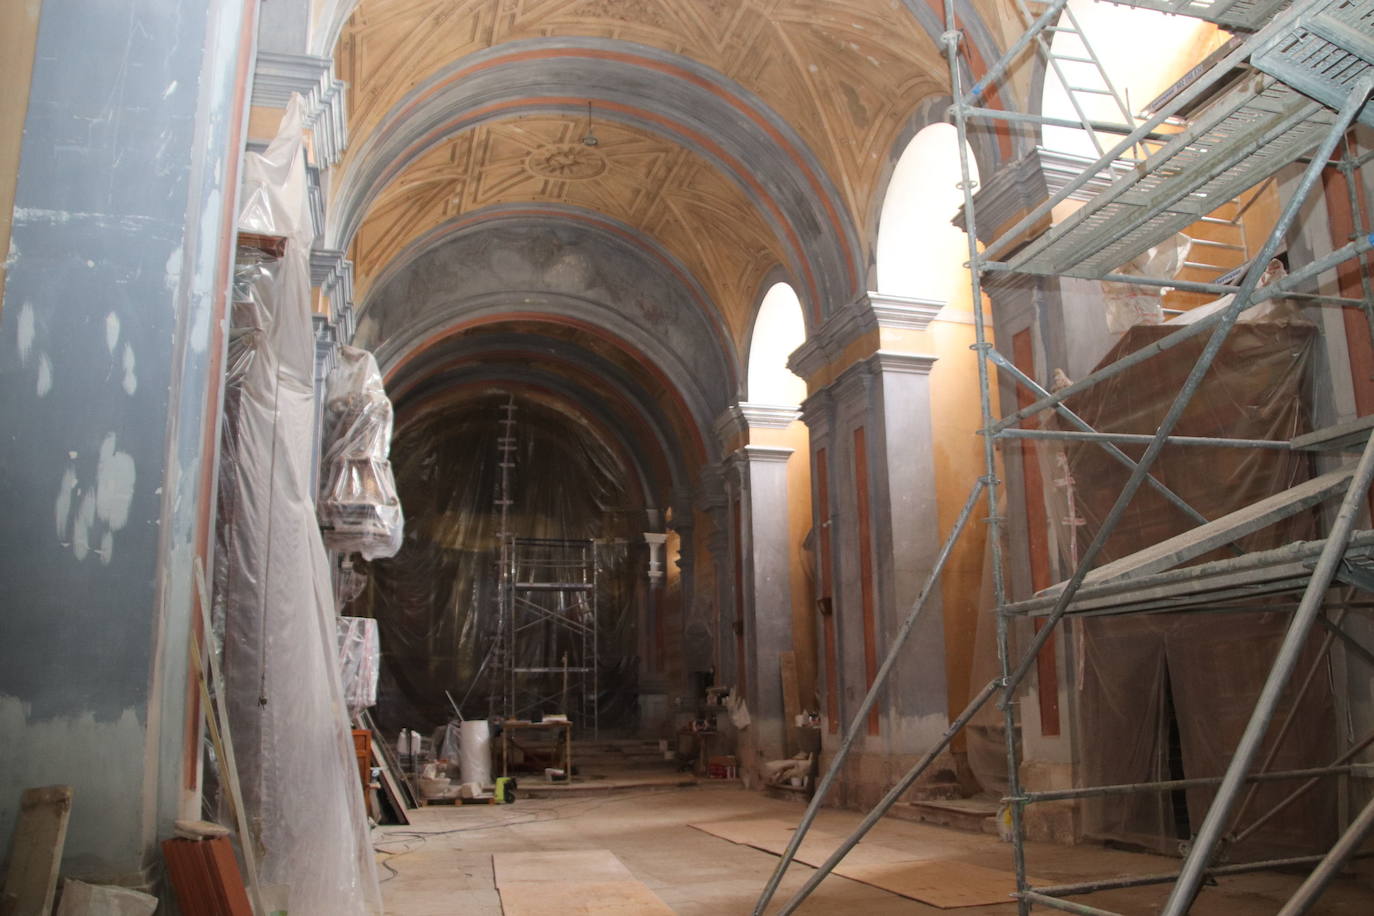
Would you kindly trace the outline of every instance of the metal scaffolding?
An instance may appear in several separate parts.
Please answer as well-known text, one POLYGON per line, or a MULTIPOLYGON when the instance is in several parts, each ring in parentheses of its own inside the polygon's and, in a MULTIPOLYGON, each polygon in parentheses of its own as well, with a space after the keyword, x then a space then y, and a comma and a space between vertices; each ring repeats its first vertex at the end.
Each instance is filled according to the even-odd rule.
MULTIPOLYGON (((1260 749, 1311 634, 1325 629, 1317 659, 1303 671, 1298 690, 1305 693, 1335 642, 1372 665, 1374 656, 1340 625, 1354 603, 1332 604, 1327 593, 1335 583, 1374 593, 1374 531, 1356 531, 1374 475, 1374 416, 1284 442, 1173 436, 1173 432, 1241 313, 1272 297, 1300 296, 1323 272, 1359 257, 1362 298, 1306 297, 1364 312, 1374 334, 1374 299, 1365 256, 1374 241, 1356 205, 1354 240, 1265 287, 1259 282, 1325 167, 1337 163, 1353 196, 1357 171, 1371 156, 1332 158, 1355 120, 1374 126, 1374 0, 1122 0, 1131 5, 1206 18, 1244 33, 1223 55, 1146 118, 1115 125, 1091 122, 1077 104, 1080 123, 978 106, 985 93, 1034 45, 1057 73, 1045 35, 1057 31, 1068 0, 1055 0, 1036 18, 1017 0, 1027 30, 981 78, 966 89, 962 39, 953 0, 944 0, 945 44, 958 137, 982 411, 984 474, 974 486, 917 600, 904 620, 754 911, 762 915, 827 796, 940 578, 950 554, 980 502, 986 506, 1000 673, 977 693, 940 739, 896 784, 778 912, 791 914, 978 713, 996 697, 1003 716, 1018 907, 1022 916, 1036 907, 1100 916, 1119 914, 1066 899, 1110 888, 1172 884, 1163 916, 1186 914, 1208 877, 1283 867, 1312 866, 1309 876, 1281 910, 1281 916, 1305 914, 1374 828, 1374 800, 1364 807, 1325 854, 1218 865, 1218 849, 1233 845, 1326 779, 1356 772, 1355 757, 1374 743, 1374 733, 1355 742, 1327 766, 1278 772, 1260 749), (1288 628, 1224 776, 1028 793, 1020 784, 1015 698, 1048 640, 1067 616, 1256 608, 1290 611, 1288 628), (1227 306, 1051 394, 995 350, 982 307, 982 277, 993 272, 1076 277, 1234 296, 1227 306), (1131 473, 1068 580, 1026 601, 1009 604, 1004 573, 996 447, 999 439, 1047 438, 1093 442, 1131 473), (1217 792, 1176 873, 1033 887, 1026 881, 1025 807, 1048 802, 1214 785, 1217 792), (1092 136, 1100 157, 980 250, 968 139, 971 124, 997 121, 1080 126, 1092 136), (1113 273, 1120 265, 1300 160, 1307 165, 1270 235, 1234 283, 1159 281, 1113 273), (1164 446, 1360 451, 1359 462, 1209 522, 1149 473, 1164 446), (1065 400, 1204 333, 1207 342, 1153 435, 1101 434, 1064 405, 1065 400), (1190 532, 1096 569, 1098 557, 1137 492, 1146 483, 1199 524, 1190 532), (1289 514, 1340 496, 1325 538, 1191 566, 1183 565, 1289 514), (994 412, 992 386, 999 370, 1036 400, 998 419, 994 412), (1281 803, 1237 826, 1259 782, 1297 782, 1281 803), (1054 208, 1107 176, 1106 186, 1053 228, 1042 229, 1054 208), (1035 616, 1041 624, 1023 651, 1013 653, 1008 626, 1018 616, 1035 616), (1052 410, 1071 430, 1021 428, 1020 424, 1052 410), (1138 460, 1123 453, 1117 443, 1146 447, 1138 460), (1105 151, 1096 133, 1121 137, 1105 151)), ((1277 747, 1293 722, 1294 707, 1279 725, 1277 747)))
POLYGON ((514 505, 512 475, 516 469, 517 435, 516 406, 513 395, 502 407, 501 430, 497 440, 498 481, 495 499, 498 553, 495 626, 488 655, 492 665, 488 701, 489 715, 515 719, 552 714, 567 715, 578 727, 598 736, 598 543, 591 539, 556 539, 517 537, 512 530, 510 509, 514 505))

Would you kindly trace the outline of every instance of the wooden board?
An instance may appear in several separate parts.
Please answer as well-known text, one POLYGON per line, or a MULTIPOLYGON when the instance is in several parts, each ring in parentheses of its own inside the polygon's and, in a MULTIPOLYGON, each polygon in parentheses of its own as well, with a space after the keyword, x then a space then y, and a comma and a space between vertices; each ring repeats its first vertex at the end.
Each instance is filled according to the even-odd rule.
MULTIPOLYGON (((790 840, 796 826, 780 820, 762 819, 737 819, 728 821, 696 823, 689 826, 715 836, 781 856, 790 840)), ((899 848, 874 842, 861 842, 847 853, 842 862, 858 865, 872 865, 919 861, 947 857, 949 849, 929 844, 912 848, 899 848)), ((797 861, 818 868, 842 842, 843 836, 813 828, 807 834, 795 856, 797 861)))
MULTIPOLYGON (((1244 507, 1227 515, 1095 569, 1084 577, 1085 586, 1117 578, 1134 578, 1169 569, 1298 513, 1344 491, 1355 470, 1351 465, 1313 479, 1244 507)), ((1062 591, 1063 585, 1047 590, 1053 594, 1062 591)))
POLYGON ((516 882, 499 887, 504 916, 642 916, 672 916, 673 911, 644 884, 634 880, 603 882, 550 881, 516 882))
POLYGON ((493 863, 496 887, 501 890, 509 884, 556 882, 617 882, 634 880, 632 873, 609 849, 579 849, 574 850, 540 851, 493 854, 493 863))
MULTIPOLYGON (((835 874, 941 908, 968 907, 1011 902, 1016 889, 1014 873, 953 860, 927 860, 929 861, 870 865, 850 865, 842 862, 835 870, 835 874)), ((1033 879, 1031 885, 1042 883, 1033 879)))
POLYGON ((15 822, 8 873, 0 900, 0 911, 9 916, 45 916, 52 911, 58 874, 72 805, 73 789, 69 786, 60 785, 26 789, 21 795, 19 816, 15 822))

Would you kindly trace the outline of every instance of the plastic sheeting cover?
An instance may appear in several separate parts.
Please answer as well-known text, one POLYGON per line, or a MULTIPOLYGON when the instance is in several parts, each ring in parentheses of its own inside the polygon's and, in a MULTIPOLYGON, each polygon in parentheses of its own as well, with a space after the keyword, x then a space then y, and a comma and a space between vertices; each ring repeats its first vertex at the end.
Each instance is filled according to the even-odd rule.
POLYGON ((391 443, 393 414, 374 356, 366 350, 342 345, 338 353, 338 363, 328 376, 321 486, 318 510, 327 548, 343 553, 359 552, 366 559, 395 556, 403 538, 403 516, 388 458, 391 443))
POLYGON ((380 645, 377 624, 374 619, 354 617, 339 617, 338 622, 338 639, 339 661, 345 701, 351 716, 376 704, 380 657, 380 645))
POLYGON ((286 893, 291 913, 344 916, 382 911, 338 668, 336 620, 326 556, 317 525, 311 485, 314 345, 309 310, 309 254, 312 232, 306 197, 299 97, 289 107, 278 136, 263 155, 247 155, 240 230, 288 237, 286 253, 280 260, 251 263, 241 268, 236 320, 253 322, 233 330, 230 368, 235 390, 226 405, 225 439, 234 443, 222 456, 220 530, 223 563, 217 564, 227 701, 245 803, 260 856, 260 883, 286 893))
MULTIPOLYGON (((1132 615, 1077 620, 1070 633, 1079 650, 1071 688, 1077 699, 1082 786, 1221 775, 1250 714, 1288 620, 1287 613, 1233 612, 1132 615)), ((1234 328, 1175 431, 1179 435, 1288 440, 1310 428, 1303 397, 1315 330, 1304 323, 1245 323, 1234 328)), ((1152 473, 1207 518, 1214 519, 1309 478, 1309 457, 1295 452, 1167 446, 1152 473)), ((1094 443, 1045 444, 1038 450, 1062 579, 1071 571, 1115 500, 1129 472, 1094 443)), ((1197 338, 1068 400, 1067 405, 1099 431, 1153 433, 1206 342, 1197 338)), ((1214 791, 1204 787, 1179 794, 1140 793, 1087 802, 1084 827, 1089 834, 1175 853, 1178 842, 1199 825, 1214 791)), ((1334 804, 1328 783, 1255 834, 1236 854, 1254 856, 1320 848, 1334 826, 1334 804)), ((1321 673, 1299 709, 1294 729, 1280 747, 1273 768, 1284 769, 1326 765, 1337 753, 1327 677, 1321 673)), ((1098 560, 1098 566, 1188 530, 1197 524, 1148 487, 1141 487, 1098 560)), ((1318 535, 1314 515, 1309 510, 1240 540, 1242 550, 1259 550, 1318 535)), ((1170 327, 1134 327, 1101 362, 1110 363, 1170 332, 1170 327)), ((1247 822, 1295 787, 1290 783, 1269 783, 1257 791, 1247 822)), ((1269 740, 1295 700, 1290 684, 1269 740)), ((1192 564, 1235 555, 1224 548, 1193 560, 1192 564)), ((1122 446, 1135 459, 1142 447, 1122 446)))
MULTIPOLYGON (((491 665, 484 665, 497 622, 498 494, 497 438, 506 393, 490 393, 460 405, 408 417, 404 403, 398 406, 398 428, 392 452, 398 489, 409 514, 404 545, 395 557, 366 564, 370 584, 349 611, 378 618, 384 658, 375 719, 388 735, 403 727, 423 726, 426 734, 453 715, 444 691, 451 692, 468 718, 485 717, 492 688, 491 665)), ((633 727, 637 721, 639 635, 635 610, 642 598, 648 564, 642 539, 643 512, 634 502, 626 469, 591 433, 551 407, 524 398, 518 401, 509 531, 519 537, 598 538, 599 717, 602 731, 633 727)), ((540 659, 528 654, 517 662, 523 665, 558 665, 560 654, 551 642, 540 659)), ((529 652, 539 652, 539 639, 523 641, 529 652)))

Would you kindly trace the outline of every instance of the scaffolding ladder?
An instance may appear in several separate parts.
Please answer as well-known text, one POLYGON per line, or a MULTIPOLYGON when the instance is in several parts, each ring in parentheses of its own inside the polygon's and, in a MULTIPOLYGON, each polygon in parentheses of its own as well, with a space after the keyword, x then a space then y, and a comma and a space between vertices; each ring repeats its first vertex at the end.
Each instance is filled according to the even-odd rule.
MULTIPOLYGON (((1338 641, 1371 665, 1374 655, 1322 611, 1327 591, 1336 583, 1374 593, 1374 531, 1357 531, 1374 476, 1374 415, 1287 441, 1174 436, 1174 429, 1241 313, 1275 296, 1302 296, 1303 287, 1352 257, 1360 260, 1362 299, 1306 295, 1329 304, 1362 309, 1374 335, 1374 304, 1366 259, 1374 240, 1354 206, 1355 234, 1351 242, 1262 288, 1258 283, 1325 167, 1356 120, 1374 126, 1374 0, 1123 0, 1130 5, 1201 17, 1250 34, 1092 163, 980 249, 968 140, 971 119, 1063 124, 1058 119, 978 107, 979 98, 1034 44, 1044 53, 1043 32, 1054 27, 1067 0, 1054 0, 983 77, 966 90, 955 0, 945 0, 945 44, 961 166, 982 412, 984 466, 907 617, 902 621, 817 790, 752 912, 762 916, 845 762, 931 594, 937 592, 949 554, 981 503, 986 505, 1001 673, 979 691, 931 749, 898 780, 858 826, 777 912, 792 913, 983 708, 997 701, 1005 734, 1017 906, 1023 916, 1037 907, 1096 916, 1120 916, 1067 898, 1106 889, 1151 884, 1172 885, 1163 916, 1184 916, 1210 876, 1310 865, 1309 875, 1280 911, 1280 916, 1306 913, 1374 828, 1374 799, 1363 807, 1327 852, 1289 859, 1217 864, 1218 848, 1302 797, 1318 780, 1355 772, 1355 758, 1374 743, 1374 732, 1356 740, 1328 765, 1298 772, 1274 772, 1260 749, 1310 633, 1320 625, 1326 632, 1320 656, 1338 641), (1224 776, 1185 783, 1214 785, 1217 791, 1177 873, 1032 888, 1026 877, 1024 813, 1026 806, 1049 801, 1175 790, 1179 780, 1028 793, 1020 783, 1015 696, 1065 616, 1209 609, 1219 603, 1253 605, 1257 601, 1286 601, 1291 610, 1288 628, 1224 776), (1232 298, 1227 306, 1051 394, 1015 367, 993 345, 981 307, 983 277, 995 272, 1084 278, 1176 288, 1232 298), (1025 602, 1009 603, 1004 573, 996 448, 999 439, 1046 438, 1094 442, 1131 470, 1130 476, 1067 580, 1025 602), (1202 518, 1150 474, 1164 445, 1360 452, 1358 462, 1212 521, 1202 518), (1112 272, 1150 247, 1301 159, 1307 166, 1270 235, 1236 277, 1209 282, 1147 279, 1112 272), (1147 436, 1096 432, 1063 401, 1204 333, 1207 342, 1157 430, 1147 436), (1149 484, 1202 523, 1187 533, 1095 570, 1096 559, 1136 493, 1149 484), (1290 513, 1340 498, 1324 538, 1197 565, 1184 564, 1290 513), (1246 788, 1270 779, 1300 782, 1281 805, 1229 834, 1246 788), (1036 399, 999 420, 993 413, 992 384, 999 370, 1036 399), (1067 220, 1043 230, 1054 207, 1094 183, 1106 184, 1067 220), (1018 616, 1036 616, 1042 624, 1024 651, 1012 653, 1008 624, 1018 616), (1020 426, 1045 411, 1054 411, 1069 428, 1064 431, 1020 426), (1137 168, 1119 169, 1122 154, 1143 147, 1150 152, 1137 168), (1167 120, 1181 117, 1186 126, 1174 136, 1155 133, 1167 120), (1146 447, 1138 460, 1120 450, 1126 444, 1146 447)), ((1350 186, 1371 155, 1354 156, 1347 145, 1339 166, 1350 186)))

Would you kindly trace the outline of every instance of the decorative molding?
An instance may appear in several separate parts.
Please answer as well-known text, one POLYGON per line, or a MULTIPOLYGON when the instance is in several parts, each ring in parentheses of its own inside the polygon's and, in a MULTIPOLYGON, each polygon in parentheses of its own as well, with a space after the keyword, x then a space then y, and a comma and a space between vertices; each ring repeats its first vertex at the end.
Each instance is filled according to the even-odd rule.
POLYGON ((742 402, 729 410, 736 411, 744 421, 748 429, 785 429, 800 417, 800 409, 796 406, 742 402))
POLYGON ((800 377, 809 379, 839 358, 847 347, 862 336, 875 330, 887 328, 926 330, 946 303, 938 300, 896 296, 869 291, 859 296, 833 313, 801 347, 794 351, 788 361, 788 368, 800 377))
POLYGON ((828 387, 818 391, 804 400, 801 409, 801 419, 809 429, 812 448, 824 447, 828 441, 833 420, 834 398, 828 387))
POLYGON ((893 373, 923 375, 928 375, 939 357, 926 354, 914 354, 880 350, 864 361, 870 370, 876 373, 893 373))
POLYGON ((713 425, 715 433, 723 449, 727 449, 736 438, 745 436, 748 431, 748 423, 738 406, 730 406, 718 416, 713 425))
POLYGON ((905 297, 869 291, 867 297, 872 312, 879 328, 893 328, 925 331, 947 303, 939 300, 911 297, 905 297))
POLYGON ((745 445, 736 454, 743 461, 750 463, 785 463, 789 460, 795 449, 788 447, 745 445))
MULTIPOLYGON (((974 204, 978 219, 978 240, 986 244, 998 237, 1028 212, 1057 193, 1097 160, 1036 146, 1023 156, 1005 166, 983 181, 974 195, 974 204)), ((1112 167, 1093 176, 1069 197, 1074 200, 1088 200, 1110 186, 1115 179, 1128 172, 1133 166, 1119 159, 1112 167)), ((966 226, 962 205, 951 222, 962 230, 966 226)))
POLYGON ((337 327, 340 340, 344 343, 351 343, 355 330, 355 318, 353 298, 353 266, 342 251, 316 248, 311 251, 310 265, 312 286, 319 288, 330 304, 332 320, 337 327))
POLYGON ((334 63, 332 58, 267 51, 259 51, 256 57, 251 104, 260 107, 285 108, 292 94, 299 93, 305 101, 305 126, 312 131, 317 164, 327 167, 337 162, 347 144, 346 84, 334 76, 334 63))

